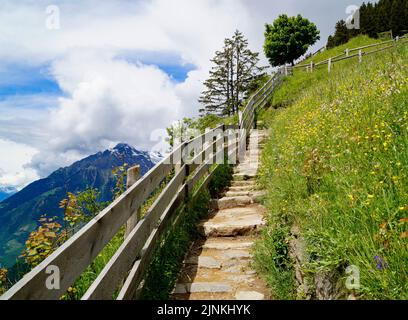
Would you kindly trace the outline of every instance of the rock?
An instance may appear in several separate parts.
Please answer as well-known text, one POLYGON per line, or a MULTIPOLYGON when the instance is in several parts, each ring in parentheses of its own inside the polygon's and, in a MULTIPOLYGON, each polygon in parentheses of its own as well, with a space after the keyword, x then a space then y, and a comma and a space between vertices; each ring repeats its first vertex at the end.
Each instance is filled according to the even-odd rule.
POLYGON ((214 200, 211 204, 211 208, 218 210, 220 210, 237 207, 243 207, 252 203, 252 199, 248 196, 235 196, 233 197, 225 197, 218 200, 214 200))
POLYGON ((264 225, 262 218, 258 215, 251 215, 253 216, 248 216, 242 219, 239 219, 222 222, 212 222, 210 221, 203 224, 200 228, 201 233, 207 237, 218 237, 239 236, 243 236, 248 235, 257 234, 260 229, 260 227, 264 225))
POLYGON ((185 264, 189 264, 196 265, 200 268, 216 269, 220 269, 222 267, 221 263, 220 263, 213 258, 212 257, 202 256, 192 256, 188 258, 187 258, 185 262, 185 264))
POLYGON ((233 181, 232 183, 232 187, 251 187, 255 186, 255 181, 253 180, 247 180, 243 181, 233 181))
POLYGON ((228 258, 229 259, 235 259, 250 258, 251 256, 251 255, 248 251, 236 250, 229 250, 225 252, 224 251, 224 256, 228 258))
POLYGON ((230 273, 238 273, 242 272, 243 267, 240 265, 237 264, 230 266, 222 271, 225 271, 223 272, 230 273))
POLYGON ((229 284, 219 283, 203 283, 198 282, 194 283, 177 284, 174 291, 175 294, 194 293, 200 293, 205 292, 214 293, 227 292, 231 292, 232 288, 229 284))
POLYGON ((250 192, 253 188, 252 184, 247 186, 239 186, 231 187, 227 190, 229 191, 234 192, 250 192))
POLYGON ((238 291, 235 296, 235 299, 238 300, 264 300, 264 294, 254 291, 238 291))
POLYGON ((204 249, 215 249, 219 250, 242 249, 251 248, 253 244, 253 242, 240 242, 236 241, 238 242, 206 242, 203 246, 204 249))
POLYGON ((224 195, 227 197, 237 197, 248 196, 250 195, 250 191, 229 191, 224 195))

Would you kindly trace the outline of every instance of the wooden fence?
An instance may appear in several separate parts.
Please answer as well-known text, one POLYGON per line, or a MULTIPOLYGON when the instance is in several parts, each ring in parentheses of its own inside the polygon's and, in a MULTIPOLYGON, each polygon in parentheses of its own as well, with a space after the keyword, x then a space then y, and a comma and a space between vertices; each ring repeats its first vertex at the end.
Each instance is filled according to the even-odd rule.
POLYGON ((328 71, 330 73, 333 67, 333 64, 341 61, 358 57, 361 63, 364 55, 365 56, 386 50, 394 47, 398 44, 403 44, 408 42, 408 36, 403 36, 401 37, 397 37, 394 39, 364 46, 356 48, 347 49, 342 53, 338 55, 322 61, 316 63, 312 61, 307 64, 301 64, 293 66, 286 66, 282 67, 282 70, 285 70, 286 75, 292 74, 295 69, 304 69, 308 72, 312 72, 316 68, 323 65, 327 65, 328 71), (382 47, 375 50, 366 51, 368 49, 375 47, 382 47))
POLYGON ((180 221, 179 208, 185 204, 187 199, 193 199, 210 183, 218 159, 224 160, 224 155, 228 153, 229 159, 237 159, 241 149, 245 148, 247 135, 254 126, 256 109, 263 106, 280 81, 281 74, 277 73, 250 99, 240 118, 239 124, 231 126, 222 125, 198 137, 183 143, 173 150, 171 154, 153 168, 142 178, 128 188, 119 198, 114 201, 40 264, 27 274, 0 298, 4 300, 13 299, 21 300, 30 299, 60 299, 101 252, 104 248, 128 221, 133 219, 134 228, 127 231, 127 235, 122 244, 97 277, 82 298, 83 300, 102 299, 112 299, 115 292, 119 292, 116 299, 137 299, 140 287, 162 235, 180 221), (172 172, 172 178, 165 186, 143 217, 137 214, 148 198, 157 190, 172 172), (48 289, 46 284, 52 271, 59 271, 59 288, 48 289))

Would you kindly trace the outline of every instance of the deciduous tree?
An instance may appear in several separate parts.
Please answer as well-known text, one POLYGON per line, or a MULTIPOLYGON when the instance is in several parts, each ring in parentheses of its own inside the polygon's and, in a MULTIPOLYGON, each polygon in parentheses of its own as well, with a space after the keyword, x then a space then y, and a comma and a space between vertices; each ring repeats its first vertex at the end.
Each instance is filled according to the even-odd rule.
POLYGON ((307 52, 308 48, 320 39, 319 33, 320 33, 315 24, 304 18, 300 15, 293 17, 288 17, 286 14, 282 15, 271 24, 266 24, 264 50, 266 56, 272 66, 277 66, 289 63, 295 64, 293 62, 307 52))

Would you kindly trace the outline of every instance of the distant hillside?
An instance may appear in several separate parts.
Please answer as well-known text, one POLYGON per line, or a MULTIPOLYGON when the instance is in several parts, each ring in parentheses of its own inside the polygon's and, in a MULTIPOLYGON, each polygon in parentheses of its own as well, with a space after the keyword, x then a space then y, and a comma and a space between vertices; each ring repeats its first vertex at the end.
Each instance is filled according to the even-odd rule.
POLYGON ((94 154, 67 167, 58 169, 48 177, 34 182, 12 196, 0 203, 0 264, 6 266, 12 266, 19 255, 30 232, 36 228, 39 217, 43 214, 51 216, 62 216, 62 211, 58 208, 60 200, 66 197, 67 192, 75 192, 82 191, 89 187, 97 188, 101 193, 101 201, 112 200, 112 190, 115 184, 115 180, 111 172, 113 168, 120 166, 127 162, 130 166, 137 164, 141 166, 141 173, 145 174, 157 161, 157 157, 153 156, 146 152, 139 151, 126 144, 118 144, 115 148, 94 154))

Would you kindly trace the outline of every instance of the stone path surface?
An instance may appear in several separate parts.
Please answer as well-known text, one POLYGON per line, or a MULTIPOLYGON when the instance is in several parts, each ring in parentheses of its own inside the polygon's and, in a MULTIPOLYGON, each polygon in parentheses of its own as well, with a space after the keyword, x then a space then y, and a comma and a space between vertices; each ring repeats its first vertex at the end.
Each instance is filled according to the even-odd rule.
POLYGON ((262 195, 262 191, 255 191, 255 180, 258 168, 260 149, 262 145, 262 141, 265 137, 265 131, 255 131, 250 134, 249 147, 244 160, 234 170, 234 177, 231 187, 227 190, 222 198, 212 201, 212 212, 209 218, 198 225, 202 237, 193 244, 184 261, 182 270, 172 294, 172 299, 181 300, 261 300, 271 299, 270 294, 264 282, 256 273, 252 265, 252 247, 264 223, 265 208, 256 202, 262 195))

